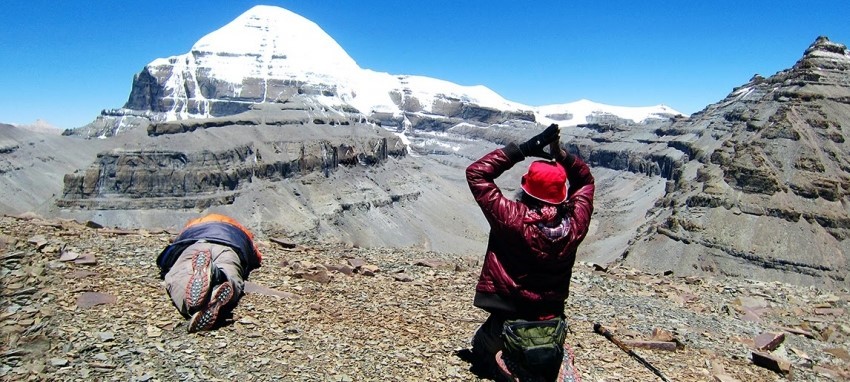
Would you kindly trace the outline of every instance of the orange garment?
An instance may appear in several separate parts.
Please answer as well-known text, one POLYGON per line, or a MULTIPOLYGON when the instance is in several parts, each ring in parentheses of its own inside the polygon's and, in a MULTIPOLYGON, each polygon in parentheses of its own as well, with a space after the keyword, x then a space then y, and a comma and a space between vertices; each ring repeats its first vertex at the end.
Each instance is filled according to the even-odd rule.
POLYGON ((194 225, 209 222, 221 222, 229 224, 238 228, 244 233, 246 234, 251 241, 258 260, 262 261, 262 255, 255 244, 253 234, 236 220, 228 216, 216 213, 212 213, 207 215, 197 218, 191 220, 185 225, 184 230, 194 225))

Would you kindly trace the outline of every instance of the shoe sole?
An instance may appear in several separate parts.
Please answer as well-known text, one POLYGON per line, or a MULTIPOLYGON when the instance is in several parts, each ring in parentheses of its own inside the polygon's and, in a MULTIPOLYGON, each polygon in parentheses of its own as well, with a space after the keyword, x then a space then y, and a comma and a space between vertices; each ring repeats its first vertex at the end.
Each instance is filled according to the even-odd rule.
POLYGON ((215 288, 213 292, 208 305, 203 309, 194 314, 189 324, 188 330, 190 333, 209 330, 213 328, 217 321, 220 313, 223 308, 230 304, 234 297, 234 288, 230 282, 226 281, 215 288))
POLYGON ((186 286, 186 303, 190 313, 197 311, 205 305, 209 294, 211 275, 211 260, 212 255, 209 250, 202 250, 197 252, 193 255, 192 262, 193 272, 186 286))

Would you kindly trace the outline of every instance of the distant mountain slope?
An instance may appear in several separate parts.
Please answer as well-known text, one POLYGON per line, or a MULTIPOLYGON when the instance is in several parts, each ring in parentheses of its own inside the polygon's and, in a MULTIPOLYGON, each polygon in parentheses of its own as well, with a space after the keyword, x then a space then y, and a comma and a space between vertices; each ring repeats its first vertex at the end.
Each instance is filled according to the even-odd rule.
POLYGON ((109 146, 105 142, 86 140, 76 137, 64 137, 59 135, 57 130, 36 129, 0 124, 0 213, 8 213, 17 214, 29 211, 46 210, 50 208, 55 198, 60 197, 65 175, 88 165, 98 152, 109 146))

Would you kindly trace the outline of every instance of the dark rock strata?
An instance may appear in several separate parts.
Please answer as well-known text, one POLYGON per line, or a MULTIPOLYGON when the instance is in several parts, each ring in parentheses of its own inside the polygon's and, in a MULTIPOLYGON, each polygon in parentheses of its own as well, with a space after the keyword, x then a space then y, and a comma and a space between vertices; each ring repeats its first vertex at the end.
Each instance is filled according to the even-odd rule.
POLYGON ((265 144, 290 154, 288 160, 264 160, 262 151, 254 146, 240 146, 221 151, 204 151, 194 152, 147 150, 118 150, 99 154, 96 162, 84 172, 66 175, 63 196, 58 202, 59 207, 73 207, 95 209, 204 208, 214 205, 232 203, 241 186, 256 179, 279 180, 311 172, 329 173, 341 165, 353 166, 359 164, 374 165, 385 161, 389 155, 400 156, 406 155, 402 149, 387 150, 387 138, 373 138, 362 142, 363 146, 374 150, 359 152, 348 142, 313 141, 297 142, 270 142, 265 144))
POLYGON ((341 166, 370 166, 382 164, 391 156, 406 156, 406 148, 396 136, 343 115, 317 114, 299 102, 283 105, 271 105, 231 117, 149 124, 148 135, 140 146, 145 149, 116 149, 98 154, 97 159, 88 169, 65 175, 63 197, 56 203, 62 208, 117 209, 205 208, 215 205, 232 203, 244 185, 256 179, 275 181, 316 172, 326 175, 341 166))

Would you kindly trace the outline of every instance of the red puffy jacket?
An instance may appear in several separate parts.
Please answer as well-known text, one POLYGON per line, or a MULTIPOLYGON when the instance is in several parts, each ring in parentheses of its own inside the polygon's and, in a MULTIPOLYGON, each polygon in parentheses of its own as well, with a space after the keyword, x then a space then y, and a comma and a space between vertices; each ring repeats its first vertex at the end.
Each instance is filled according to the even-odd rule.
POLYGON ((593 209, 594 179, 587 165, 577 157, 569 155, 559 161, 566 170, 569 182, 568 203, 573 206, 569 211, 570 230, 567 235, 554 241, 548 238, 533 223, 524 223, 523 219, 529 209, 524 203, 505 197, 494 181, 504 172, 525 159, 516 144, 510 144, 502 149, 497 149, 471 164, 466 171, 467 180, 471 191, 490 225, 489 241, 482 270, 476 289, 476 306, 492 311, 494 307, 493 301, 502 301, 494 305, 505 305, 509 308, 495 306, 496 309, 521 310, 527 307, 542 313, 548 310, 560 310, 545 313, 561 314, 569 291, 570 280, 578 246, 586 236, 593 209), (480 297, 490 298, 490 303, 480 303, 480 297))

